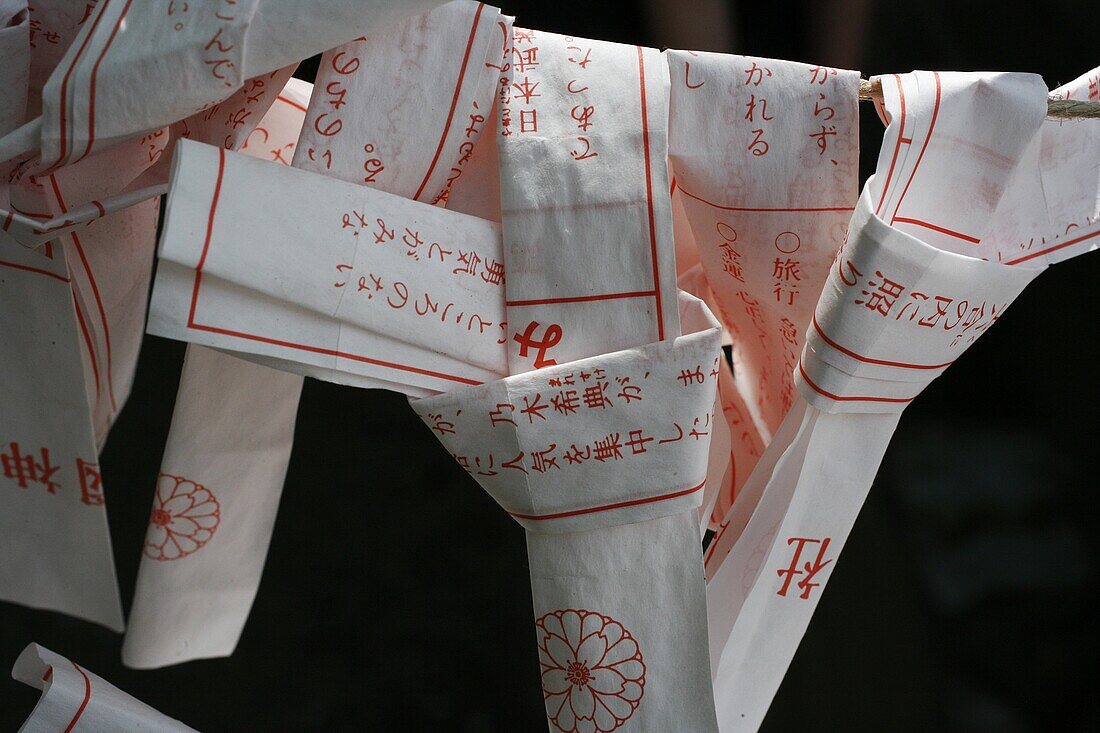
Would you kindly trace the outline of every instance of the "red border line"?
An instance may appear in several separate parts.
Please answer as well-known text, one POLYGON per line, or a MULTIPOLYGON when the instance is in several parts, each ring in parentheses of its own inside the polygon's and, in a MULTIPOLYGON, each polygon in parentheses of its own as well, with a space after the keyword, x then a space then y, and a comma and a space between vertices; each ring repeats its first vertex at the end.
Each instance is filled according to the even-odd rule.
POLYGON ((51 166, 55 166, 65 159, 67 152, 67 130, 66 111, 68 82, 77 64, 89 43, 94 35, 100 21, 105 14, 111 0, 105 0, 95 18, 86 36, 72 61, 63 78, 60 91, 59 112, 59 125, 60 129, 59 140, 59 157, 51 166))
MULTIPOLYGON (((69 233, 91 286, 103 328, 106 356, 106 366, 108 393, 111 401, 112 411, 117 411, 117 406, 113 392, 112 362, 112 351, 108 321, 105 309, 97 283, 77 233, 74 231, 69 233)), ((52 173, 49 178, 59 206, 63 214, 68 211, 55 177, 52 173)), ((92 361, 96 358, 92 353, 92 361)))
POLYGON ((287 98, 280 94, 277 97, 277 101, 281 101, 303 112, 304 113, 308 112, 307 108, 291 99, 287 98))
POLYGON ((225 160, 225 149, 218 147, 219 159, 218 171, 208 217, 207 228, 202 251, 197 267, 187 328, 225 335, 315 353, 342 358, 392 369, 475 386, 483 383, 467 378, 344 352, 337 350, 311 346, 238 331, 195 323, 195 316, 203 269, 210 246, 215 216, 224 174, 225 160))
POLYGON ((893 219, 893 223, 906 223, 918 226, 935 231, 973 244, 980 244, 980 240, 972 236, 960 233, 931 223, 916 219, 896 216, 893 219))
POLYGON ((210 246, 215 216, 220 195, 224 172, 225 160, 224 148, 219 145, 218 150, 219 155, 217 175, 211 201, 203 247, 196 269, 191 305, 188 320, 188 327, 195 327, 195 316, 203 269, 210 246))
POLYGON ((707 481, 703 482, 694 487, 652 497, 619 502, 606 505, 551 514, 530 515, 508 512, 512 518, 538 521, 564 518, 641 505, 664 501, 692 494, 702 489, 707 481))
MULTIPOLYGON (((882 188, 882 194, 875 211, 876 215, 880 215, 888 192, 900 150, 904 140, 907 144, 911 144, 912 140, 904 137, 905 125, 907 111, 904 90, 899 74, 892 75, 898 88, 900 103, 900 112, 899 129, 897 135, 897 141, 885 181, 882 188)), ((879 103, 884 108, 884 103, 879 103)))
POLYGON ((866 357, 844 347, 827 336, 816 320, 816 313, 812 317, 812 324, 820 337, 831 347, 852 358, 865 363, 895 367, 913 369, 928 370, 944 368, 954 363, 954 360, 940 364, 920 364, 897 362, 866 357))
POLYGON ((873 402, 896 403, 903 404, 911 402, 916 397, 902 398, 895 398, 872 396, 839 396, 824 390, 814 383, 808 376, 800 360, 798 365, 800 374, 808 385, 816 392, 835 401, 854 401, 873 402))
POLYGON ((909 179, 899 198, 891 219, 891 224, 898 219, 898 212, 903 201, 911 184, 914 180, 934 131, 935 125, 937 120, 941 102, 941 82, 938 72, 932 72, 936 83, 936 89, 934 105, 927 135, 921 149, 910 175, 909 179))
POLYGON ((738 212, 751 212, 764 213, 775 212, 779 213, 820 212, 850 212, 854 210, 854 206, 830 207, 777 208, 765 207, 740 207, 720 205, 705 199, 684 189, 682 184, 677 184, 676 188, 680 193, 717 209, 738 212))
POLYGON ((91 71, 89 86, 88 135, 86 150, 74 162, 81 160, 91 152, 95 138, 95 104, 96 80, 99 66, 112 44, 132 4, 132 0, 127 0, 125 5, 91 71))
POLYGON ((1053 246, 1004 263, 1007 265, 1015 265, 1030 260, 1048 253, 1056 251, 1100 235, 1100 231, 1096 231, 1053 246))
POLYGON ((73 303, 80 328, 83 335, 86 347, 89 353, 89 362, 92 368, 96 386, 96 399, 99 400, 101 393, 101 381, 95 351, 81 306, 80 301, 80 297, 75 287, 72 287, 73 303))
POLYGON ((412 198, 415 200, 419 200, 439 159, 446 141, 460 95, 470 56, 476 35, 481 14, 485 3, 479 3, 475 13, 467 44, 455 88, 450 108, 436 152, 421 184, 412 198))
POLYGON ((597 295, 564 297, 524 300, 506 300, 506 306, 514 307, 532 306, 565 303, 603 301, 629 298, 654 297, 655 292, 649 290, 597 295))
POLYGON ((90 701, 91 693, 91 684, 90 679, 86 673, 74 662, 70 661, 72 665, 81 675, 84 679, 85 683, 85 694, 82 702, 69 724, 64 730, 64 733, 71 733, 87 707, 90 701))
POLYGON ((658 255, 655 226, 655 217, 649 139, 647 103, 643 51, 642 46, 636 46, 638 57, 643 154, 647 197, 653 280, 653 295, 656 301, 656 311, 658 334, 658 340, 664 340, 664 328, 659 274, 658 255))
POLYGON ((49 271, 0 259, 0 266, 6 266, 11 268, 30 272, 47 276, 65 283, 70 283, 71 279, 49 271))

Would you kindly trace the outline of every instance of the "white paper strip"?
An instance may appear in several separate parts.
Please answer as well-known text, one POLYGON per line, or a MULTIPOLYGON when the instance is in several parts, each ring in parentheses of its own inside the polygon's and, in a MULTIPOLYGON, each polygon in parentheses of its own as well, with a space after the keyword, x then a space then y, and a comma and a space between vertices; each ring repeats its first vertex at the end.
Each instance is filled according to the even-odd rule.
MULTIPOLYGON (((260 579, 289 460, 302 377, 248 363, 198 345, 188 345, 170 431, 154 495, 153 507, 122 656, 127 666, 148 668, 192 659, 232 654, 247 619, 260 579)), ((300 130, 311 89, 310 84, 292 79, 252 134, 242 142, 247 155, 288 163, 300 130)))
POLYGON ((25 648, 13 667, 12 678, 42 691, 42 696, 18 733, 55 733, 59 731, 85 733, 116 733, 123 731, 138 733, 195 733, 192 729, 180 722, 162 714, 120 690, 75 662, 33 643, 25 648))

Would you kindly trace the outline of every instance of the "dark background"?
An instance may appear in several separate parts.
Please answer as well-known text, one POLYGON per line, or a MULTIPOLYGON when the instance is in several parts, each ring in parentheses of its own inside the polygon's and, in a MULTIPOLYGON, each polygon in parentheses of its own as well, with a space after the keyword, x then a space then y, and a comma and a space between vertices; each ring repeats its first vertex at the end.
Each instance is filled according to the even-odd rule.
MULTIPOLYGON (((1094 481, 1086 480, 1100 398, 1094 367, 1100 344, 1094 283, 1100 282, 1100 256, 1092 254, 1052 268, 1033 283, 999 322, 907 410, 872 491, 762 730, 1018 731, 1100 729, 1093 595, 1098 576, 1094 481)), ((121 667, 118 634, 53 613, 0 604, 0 666, 11 663, 30 640, 64 654, 164 712, 202 731, 545 731, 522 530, 457 466, 396 393, 356 390, 307 379, 297 423, 297 438, 263 582, 237 651, 232 657, 140 672, 121 667)), ((724 18, 705 12, 706 0, 639 4, 556 1, 502 3, 522 26, 624 42, 739 52, 858 68, 869 74, 916 69, 1033 71, 1054 87, 1097 65, 1097 9, 1090 1, 1054 0, 1018 8, 1004 1, 887 3, 864 0, 739 2, 724 18)), ((146 337, 133 392, 101 457, 121 586, 129 602, 183 355, 184 344, 146 337)), ((0 729, 15 731, 30 711, 39 693, 9 680, 0 684, 0 729)), ((873 168, 883 128, 863 104, 863 175, 873 168)))

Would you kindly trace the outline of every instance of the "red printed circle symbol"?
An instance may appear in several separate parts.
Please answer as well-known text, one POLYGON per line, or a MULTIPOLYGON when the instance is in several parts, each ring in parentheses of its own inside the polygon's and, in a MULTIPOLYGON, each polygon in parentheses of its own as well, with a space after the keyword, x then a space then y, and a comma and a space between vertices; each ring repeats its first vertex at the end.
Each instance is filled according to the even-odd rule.
POLYGON ((182 477, 160 474, 144 548, 144 554, 153 559, 162 561, 179 559, 195 552, 211 539, 220 521, 220 504, 206 487, 182 477))
POLYGON ((775 246, 778 251, 785 254, 792 254, 796 252, 800 249, 800 237, 796 233, 789 231, 784 231, 777 235, 775 239, 775 246))
POLYGON ((549 613, 536 620, 536 627, 544 696, 548 717, 555 728, 563 733, 610 733, 624 724, 637 710, 644 692, 646 669, 637 640, 615 619, 594 611, 566 609, 549 613))

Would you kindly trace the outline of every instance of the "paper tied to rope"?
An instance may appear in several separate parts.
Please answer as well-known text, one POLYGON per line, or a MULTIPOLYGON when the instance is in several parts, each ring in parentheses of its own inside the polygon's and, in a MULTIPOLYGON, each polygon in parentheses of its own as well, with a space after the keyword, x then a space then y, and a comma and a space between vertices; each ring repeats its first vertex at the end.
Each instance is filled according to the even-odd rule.
POLYGON ((196 733, 193 729, 137 700, 80 665, 33 642, 26 647, 15 662, 12 673, 14 679, 42 691, 42 695, 27 719, 19 729, 19 733, 55 733, 59 731, 78 731, 82 733, 117 733, 121 731, 148 733, 196 733))
MULTIPOLYGON (((1001 251, 1003 200, 1023 179, 1034 180, 1044 155, 1029 155, 1044 123, 1046 89, 1035 75, 916 72, 884 80, 884 108, 890 121, 875 175, 868 182, 851 223, 846 245, 835 259, 812 322, 799 368, 797 400, 719 530, 707 552, 709 626, 718 718, 723 730, 754 730, 760 724, 830 577, 906 404, 993 324, 1040 269, 985 260, 982 253, 1001 251)), ((1071 199, 1056 203, 1086 220, 1095 209, 1096 186, 1081 186, 1071 199)), ((1051 207, 1040 197, 1029 200, 1023 220, 1046 216, 1051 207)))
POLYGON ((876 184, 872 179, 860 199, 845 246, 840 251, 821 295, 795 377, 804 399, 823 412, 900 412, 935 378, 942 373, 1001 316, 1023 288, 1043 270, 1031 267, 1012 267, 942 250, 889 226, 872 211, 871 196, 876 184))
POLYGON ((720 356, 720 327, 700 300, 682 295, 680 316, 691 332, 675 339, 540 369, 483 385, 411 402, 413 408, 455 458, 506 511, 529 531, 554 533, 583 531, 648 520, 696 508, 702 500, 720 356))
POLYGON ((199 112, 232 95, 250 79, 257 78, 441 3, 432 0, 355 2, 346 0, 310 6, 307 24, 303 24, 300 4, 283 0, 217 0, 163 5, 123 0, 113 0, 84 8, 80 29, 42 90, 42 116, 21 128, 16 136, 0 143, 0 161, 40 147, 42 163, 48 167, 73 162, 126 139, 153 132, 199 112))
POLYGON ((382 386, 421 395, 492 380, 505 372, 503 268, 498 224, 365 187, 184 141, 179 146, 160 251, 161 260, 153 295, 149 332, 272 359, 293 371, 303 363, 375 380, 362 386, 382 386))

